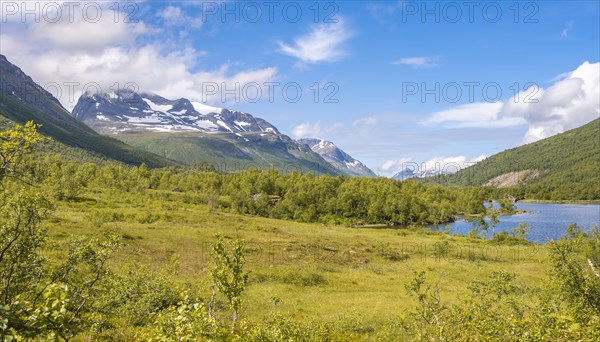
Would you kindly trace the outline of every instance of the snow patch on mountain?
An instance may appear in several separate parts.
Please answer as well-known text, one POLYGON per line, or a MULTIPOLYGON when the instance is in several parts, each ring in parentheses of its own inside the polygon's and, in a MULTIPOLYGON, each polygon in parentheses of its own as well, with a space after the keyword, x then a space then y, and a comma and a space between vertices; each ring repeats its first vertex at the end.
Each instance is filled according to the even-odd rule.
POLYGON ((160 105, 153 102, 149 99, 145 98, 142 98, 144 102, 146 102, 148 105, 153 111, 164 112, 168 111, 173 106, 169 105, 160 105))
POLYGON ((204 104, 199 102, 194 101, 190 101, 196 111, 202 114, 216 113, 220 114, 222 110, 222 108, 215 107, 204 104))
POLYGON ((72 112, 73 116, 83 121, 97 131, 101 133, 112 133, 130 131, 167 131, 171 132, 184 131, 217 132, 239 133, 244 132, 265 132, 275 134, 280 134, 276 128, 266 121, 246 113, 216 107, 183 98, 172 100, 150 93, 138 93, 125 89, 114 92, 101 94, 89 93, 81 96, 72 112))

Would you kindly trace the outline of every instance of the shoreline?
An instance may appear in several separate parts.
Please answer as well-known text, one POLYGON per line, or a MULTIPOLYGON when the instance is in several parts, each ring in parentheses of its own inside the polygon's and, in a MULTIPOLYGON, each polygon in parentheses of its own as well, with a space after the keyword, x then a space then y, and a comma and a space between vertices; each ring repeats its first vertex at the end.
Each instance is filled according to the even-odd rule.
POLYGON ((514 203, 541 204, 570 204, 589 205, 600 204, 600 200, 545 200, 527 199, 523 199, 525 200, 520 200, 514 203))

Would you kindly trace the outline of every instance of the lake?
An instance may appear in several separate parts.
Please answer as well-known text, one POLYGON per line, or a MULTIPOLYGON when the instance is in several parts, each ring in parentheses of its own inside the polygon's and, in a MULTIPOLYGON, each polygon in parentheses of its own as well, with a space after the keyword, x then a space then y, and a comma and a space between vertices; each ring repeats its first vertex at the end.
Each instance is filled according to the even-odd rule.
MULTIPOLYGON (((533 242, 538 241, 543 243, 549 240, 556 240, 565 234, 568 226, 575 223, 581 228, 586 231, 590 231, 593 225, 600 225, 600 205, 594 204, 585 205, 573 204, 546 204, 524 203, 516 203, 515 207, 526 211, 527 213, 508 216, 499 216, 500 221, 495 228, 496 232, 506 231, 516 227, 522 222, 526 222, 532 228, 526 239, 533 242)), ((466 235, 474 228, 473 222, 464 222, 461 218, 454 222, 449 224, 451 228, 450 233, 466 235)), ((430 226, 431 229, 439 230, 443 229, 446 225, 430 226)), ((491 236, 492 227, 488 228, 488 235, 491 236)))

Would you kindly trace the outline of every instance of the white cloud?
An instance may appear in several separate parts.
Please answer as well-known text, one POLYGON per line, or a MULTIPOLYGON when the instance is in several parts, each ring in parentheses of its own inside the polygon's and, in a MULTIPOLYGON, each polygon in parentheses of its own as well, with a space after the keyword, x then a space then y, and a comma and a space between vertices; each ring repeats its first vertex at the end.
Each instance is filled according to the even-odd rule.
POLYGON ((381 165, 375 168, 376 169, 378 173, 385 174, 395 173, 399 171, 400 170, 404 169, 407 163, 411 163, 413 162, 412 158, 399 158, 401 159, 391 160, 387 160, 381 165))
POLYGON ((172 26, 189 25, 196 28, 202 26, 203 23, 201 18, 199 17, 196 18, 188 16, 185 13, 181 8, 173 6, 168 6, 158 11, 157 16, 161 18, 167 26, 172 26))
POLYGON ((486 158, 484 154, 470 159, 465 156, 436 157, 432 158, 421 164, 420 169, 421 171, 428 170, 434 170, 447 172, 452 173, 472 165, 486 158))
POLYGON ((600 116, 600 63, 590 63, 586 61, 572 72, 561 74, 549 88, 545 89, 534 85, 503 102, 487 103, 474 103, 461 105, 431 114, 423 123, 430 124, 441 124, 452 128, 469 127, 487 128, 494 127, 508 127, 526 124, 528 129, 521 143, 527 143, 539 140, 580 126, 600 116))
POLYGON ((311 64, 321 62, 336 61, 346 55, 342 48, 343 43, 352 36, 342 18, 338 18, 338 23, 325 23, 314 25, 308 34, 295 38, 293 44, 287 44, 282 42, 278 42, 280 53, 297 58, 302 62, 311 64))
POLYGON ((401 171, 408 169, 415 172, 434 171, 448 173, 454 173, 462 169, 472 165, 486 158, 484 154, 473 158, 468 158, 465 156, 442 156, 434 157, 424 162, 409 157, 385 161, 383 164, 374 168, 378 174, 383 175, 392 176, 401 171))
POLYGON ((158 17, 162 18, 167 25, 176 25, 180 23, 179 21, 181 18, 183 14, 181 8, 173 6, 167 6, 161 10, 157 13, 158 17))
POLYGON ((439 56, 423 56, 421 57, 412 57, 402 58, 395 61, 391 62, 391 64, 396 65, 406 65, 416 69, 421 68, 430 68, 438 66, 439 56))
POLYGON ((529 127, 522 142, 527 143, 542 139, 580 126, 600 116, 600 67, 600 63, 590 63, 586 61, 575 70, 569 73, 562 79, 557 81, 546 89, 541 88, 537 89, 532 88, 518 94, 506 101, 500 111, 500 118, 520 118, 526 120, 529 127))
POLYGON ((344 130, 344 126, 341 122, 337 122, 328 127, 322 127, 320 123, 311 124, 307 122, 296 125, 292 130, 292 136, 296 138, 327 138, 331 135, 340 132, 343 128, 344 130))
POLYGON ((149 29, 143 22, 133 23, 115 22, 113 17, 107 14, 100 16, 97 22, 85 19, 80 15, 74 15, 73 22, 71 22, 66 15, 61 17, 62 20, 55 23, 42 20, 38 23, 32 24, 27 32, 27 39, 38 47, 52 47, 66 49, 72 52, 98 52, 110 45, 132 44, 137 36, 149 33, 154 30, 149 29))
POLYGON ((292 135, 296 138, 319 137, 321 136, 322 132, 321 128, 319 123, 314 124, 312 125, 309 123, 301 123, 293 128, 292 131, 292 135))
POLYGON ((298 124, 292 128, 292 135, 297 138, 307 137, 317 137, 327 139, 333 139, 330 135, 349 135, 356 136, 360 132, 365 133, 373 130, 377 130, 376 126, 381 123, 379 119, 373 116, 365 117, 354 120, 351 125, 345 125, 340 122, 336 122, 327 127, 323 127, 320 122, 312 123, 307 122, 298 124))
MULTIPOLYGON (((166 52, 169 43, 156 34, 161 31, 147 25, 141 21, 137 23, 127 23, 123 20, 114 21, 112 15, 104 15, 97 24, 81 19, 81 11, 75 11, 74 21, 65 15, 58 22, 54 23, 42 20, 38 23, 33 20, 27 23, 13 23, 2 30, 0 51, 13 63, 19 66, 37 82, 43 86, 52 82, 61 86, 62 94, 53 92, 67 109, 72 110, 85 85, 99 85, 104 92, 133 83, 140 91, 154 92, 169 98, 184 97, 197 100, 203 100, 203 86, 209 82, 219 87, 217 94, 207 98, 214 105, 227 106, 221 100, 221 91, 223 82, 231 90, 237 83, 241 87, 250 82, 262 83, 275 80, 277 72, 275 67, 239 70, 228 63, 212 68, 202 68, 197 65, 199 59, 204 53, 184 44, 173 52, 166 52), (69 82, 75 82, 74 92, 69 91, 69 82)), ((231 97, 227 97, 225 102, 231 102, 231 97)))
POLYGON ((500 111, 503 106, 502 102, 487 103, 484 102, 480 103, 473 103, 461 105, 434 113, 424 122, 428 124, 446 124, 450 127, 456 128, 463 127, 505 127, 525 124, 525 119, 516 117, 500 117, 500 111))

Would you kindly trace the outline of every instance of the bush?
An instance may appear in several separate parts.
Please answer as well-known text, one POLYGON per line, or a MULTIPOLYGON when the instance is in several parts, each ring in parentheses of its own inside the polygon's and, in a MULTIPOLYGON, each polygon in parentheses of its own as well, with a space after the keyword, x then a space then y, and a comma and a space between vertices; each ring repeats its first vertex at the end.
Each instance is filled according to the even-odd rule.
POLYGON ((314 273, 304 274, 297 272, 288 272, 281 276, 280 275, 280 280, 284 283, 299 286, 318 286, 326 284, 327 282, 324 276, 318 273, 314 273))
POLYGON ((389 243, 381 243, 375 246, 374 245, 374 250, 377 255, 391 261, 403 261, 409 259, 409 255, 406 253, 400 253, 395 249, 391 247, 389 243))
POLYGON ((114 211, 94 211, 88 215, 89 222, 90 220, 95 226, 100 227, 105 223, 114 222, 125 222, 125 215, 122 213, 114 211))

